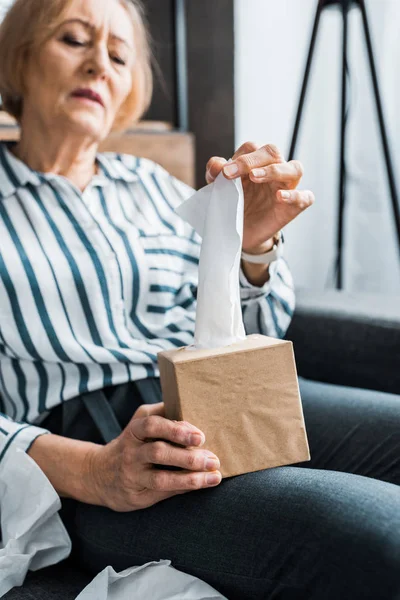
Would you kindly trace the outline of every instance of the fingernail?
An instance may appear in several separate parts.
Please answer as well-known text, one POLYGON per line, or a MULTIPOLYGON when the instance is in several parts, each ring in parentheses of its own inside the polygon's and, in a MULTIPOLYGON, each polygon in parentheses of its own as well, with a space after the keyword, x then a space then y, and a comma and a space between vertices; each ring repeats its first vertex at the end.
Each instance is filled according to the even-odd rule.
POLYGON ((239 170, 237 165, 234 163, 230 164, 228 164, 228 165, 224 167, 224 171, 225 175, 230 176, 232 176, 238 173, 239 170))
POLYGON ((286 191, 282 191, 281 193, 281 197, 287 199, 289 199, 291 196, 290 192, 286 191))
POLYGON ((214 485, 220 482, 221 480, 221 475, 217 473, 210 473, 208 474, 207 474, 205 479, 207 485, 214 485))
POLYGON ((261 168, 257 168, 252 170, 252 174, 256 177, 262 177, 266 175, 266 173, 265 169, 261 168))
POLYGON ((188 436, 189 444, 190 445, 198 445, 204 442, 204 436, 198 433, 193 433, 188 436))
POLYGON ((205 470, 213 470, 213 471, 219 468, 220 467, 220 463, 219 459, 215 456, 206 454, 205 457, 205 470))

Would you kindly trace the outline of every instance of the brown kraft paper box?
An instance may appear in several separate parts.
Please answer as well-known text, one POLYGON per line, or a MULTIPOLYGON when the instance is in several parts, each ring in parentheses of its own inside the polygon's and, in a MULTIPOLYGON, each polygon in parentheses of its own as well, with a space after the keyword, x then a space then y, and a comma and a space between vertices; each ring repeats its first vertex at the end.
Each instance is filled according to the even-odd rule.
POLYGON ((188 421, 203 431, 206 437, 204 448, 215 453, 220 460, 222 478, 309 460, 310 456, 299 390, 292 342, 259 335, 250 335, 242 342, 221 348, 201 349, 182 348, 175 350, 160 352, 158 356, 163 397, 167 419, 188 421))

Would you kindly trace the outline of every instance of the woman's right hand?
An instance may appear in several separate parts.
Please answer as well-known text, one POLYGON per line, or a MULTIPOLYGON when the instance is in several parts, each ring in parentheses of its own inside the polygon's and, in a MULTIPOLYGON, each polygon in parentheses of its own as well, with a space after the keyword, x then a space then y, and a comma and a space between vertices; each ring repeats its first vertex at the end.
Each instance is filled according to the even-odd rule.
POLYGON ((207 487, 217 486, 221 479, 219 460, 214 454, 199 448, 205 443, 205 436, 198 428, 185 421, 172 421, 164 418, 164 402, 139 407, 122 433, 115 439, 104 446, 94 446, 88 457, 90 478, 88 483, 93 486, 99 504, 119 512, 125 512, 145 508, 172 496, 207 487), (167 470, 155 468, 154 464, 181 467, 181 471, 167 470), (207 482, 209 475, 214 477, 214 483, 207 482))

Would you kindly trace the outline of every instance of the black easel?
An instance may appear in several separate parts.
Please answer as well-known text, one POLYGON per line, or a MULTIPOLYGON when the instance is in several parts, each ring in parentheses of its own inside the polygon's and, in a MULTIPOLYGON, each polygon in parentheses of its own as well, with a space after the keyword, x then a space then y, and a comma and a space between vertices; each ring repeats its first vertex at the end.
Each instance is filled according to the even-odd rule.
POLYGON ((188 87, 187 64, 187 38, 186 15, 186 9, 185 0, 174 0, 175 26, 175 66, 176 76, 177 102, 176 117, 177 127, 180 131, 187 132, 189 128, 188 87))
POLYGON ((377 113, 389 186, 396 229, 400 256, 400 212, 396 185, 386 130, 370 34, 365 4, 365 0, 318 0, 304 75, 289 154, 289 161, 293 158, 296 146, 303 108, 314 50, 320 18, 323 9, 332 5, 337 5, 341 8, 343 20, 342 55, 341 121, 340 156, 339 163, 340 177, 338 201, 337 254, 336 288, 342 289, 343 269, 343 235, 346 179, 345 158, 346 146, 345 148, 346 128, 347 80, 346 76, 347 66, 348 20, 348 12, 353 5, 358 7, 361 12, 366 45, 377 113))

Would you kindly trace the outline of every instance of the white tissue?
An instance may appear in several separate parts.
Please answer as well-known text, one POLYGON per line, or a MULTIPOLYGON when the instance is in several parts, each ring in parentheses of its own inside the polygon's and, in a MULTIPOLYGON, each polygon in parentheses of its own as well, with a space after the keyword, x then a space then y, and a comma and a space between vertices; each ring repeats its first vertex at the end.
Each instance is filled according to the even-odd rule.
POLYGON ((0 510, 2 539, 0 543, 0 598, 15 586, 21 586, 29 569, 34 571, 56 563, 67 557, 72 549, 70 539, 58 513, 61 506, 60 498, 47 478, 32 458, 19 448, 10 447, 1 462, 0 475, 0 510))
POLYGON ((110 566, 106 567, 79 595, 75 600, 180 600, 228 600, 206 583, 185 573, 179 571, 170 566, 171 560, 162 560, 158 562, 151 562, 144 565, 130 568, 118 573, 110 566))
POLYGON ((192 196, 177 209, 177 213, 194 227, 202 239, 200 259, 194 348, 209 348, 225 346, 242 341, 246 336, 244 327, 240 300, 239 277, 243 231, 244 198, 241 179, 227 180, 221 172, 215 181, 192 196))

